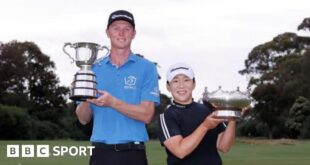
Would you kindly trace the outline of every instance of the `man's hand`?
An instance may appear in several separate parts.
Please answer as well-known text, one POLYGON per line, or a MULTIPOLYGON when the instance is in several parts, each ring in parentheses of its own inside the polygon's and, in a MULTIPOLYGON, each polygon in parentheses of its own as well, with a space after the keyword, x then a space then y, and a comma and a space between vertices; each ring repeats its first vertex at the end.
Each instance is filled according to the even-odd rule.
POLYGON ((97 92, 101 95, 97 98, 95 99, 87 99, 87 102, 92 103, 98 106, 114 107, 112 106, 115 104, 116 100, 116 98, 106 91, 98 90, 97 92))

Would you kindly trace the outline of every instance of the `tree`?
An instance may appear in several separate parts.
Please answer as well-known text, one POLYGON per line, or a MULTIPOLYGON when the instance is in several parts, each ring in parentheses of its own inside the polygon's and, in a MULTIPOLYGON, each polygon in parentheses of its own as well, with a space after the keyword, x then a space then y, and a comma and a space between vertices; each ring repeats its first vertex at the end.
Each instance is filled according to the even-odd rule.
MULTIPOLYGON (((66 96, 68 93, 69 89, 65 87, 58 85, 59 81, 54 72, 55 66, 54 62, 52 62, 48 56, 42 53, 38 46, 31 42, 21 42, 13 41, 6 44, 1 45, 0 58, 0 74, 2 75, 0 79, 0 103, 8 103, 6 97, 14 95, 18 99, 23 98, 27 98, 26 100, 31 102, 38 107, 45 109, 51 107, 64 106, 66 103, 66 96)), ((19 104, 19 101, 14 100, 14 104, 19 104)))
POLYGON ((18 139, 29 139, 33 138, 32 130, 33 126, 33 121, 28 113, 25 109, 13 106, 5 106, 0 104, 0 127, 1 125, 0 134, 0 139, 11 139, 9 140, 18 139))
MULTIPOLYGON (((290 137, 292 138, 296 138, 301 136, 302 130, 308 129, 310 125, 307 125, 306 121, 310 119, 310 101, 303 97, 298 97, 292 107, 290 108, 289 113, 289 118, 285 124, 287 129, 290 131, 290 137)), ((308 131, 308 133, 309 135, 310 131, 308 131)))
POLYGON ((306 18, 305 18, 302 23, 298 26, 298 30, 309 30, 310 32, 310 17, 306 18))
POLYGON ((9 116, 11 125, 8 125, 4 120, 0 120, 0 128, 4 127, 8 130, 13 130, 23 132, 23 130, 15 129, 20 126, 14 125, 14 121, 18 120, 24 117, 28 122, 24 127, 28 130, 32 130, 31 134, 22 134, 25 136, 17 136, 19 134, 17 133, 13 135, 6 131, 0 134, 0 138, 12 138, 16 139, 20 138, 29 139, 40 139, 63 138, 72 137, 72 133, 74 133, 76 137, 84 137, 76 124, 77 120, 73 113, 74 109, 67 104, 66 101, 69 90, 67 87, 61 86, 59 84, 59 80, 54 72, 55 68, 54 62, 50 60, 50 57, 44 54, 36 44, 32 42, 23 42, 13 41, 8 43, 0 44, 0 105, 3 105, 0 110, 0 114, 3 114, 3 118, 9 116), (11 137, 16 135, 16 137, 11 137))
MULTIPOLYGON (((288 118, 289 110, 299 95, 310 99, 310 90, 309 67, 310 61, 309 54, 310 38, 308 37, 299 36, 294 33, 284 33, 273 38, 273 40, 257 46, 249 53, 248 57, 245 61, 245 69, 239 71, 240 74, 249 76, 250 80, 248 86, 253 89, 252 96, 256 101, 257 103, 254 108, 253 118, 267 125, 269 138, 287 136, 290 134, 285 129, 285 122, 288 118)), ((303 23, 297 28, 304 29, 309 29, 309 23, 306 18, 303 23)))

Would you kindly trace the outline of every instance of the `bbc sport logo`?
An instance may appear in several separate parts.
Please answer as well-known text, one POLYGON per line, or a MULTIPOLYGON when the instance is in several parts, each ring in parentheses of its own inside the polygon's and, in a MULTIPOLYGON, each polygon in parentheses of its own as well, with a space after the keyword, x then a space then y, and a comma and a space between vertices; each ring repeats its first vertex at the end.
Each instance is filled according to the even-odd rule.
POLYGON ((27 144, 23 145, 11 144, 12 145, 7 145, 7 157, 10 158, 20 158, 18 157, 29 158, 38 157, 43 158, 47 158, 51 156, 57 157, 58 156, 91 156, 92 154, 92 150, 96 147, 92 146, 53 146, 51 149, 49 145, 37 145, 27 144))

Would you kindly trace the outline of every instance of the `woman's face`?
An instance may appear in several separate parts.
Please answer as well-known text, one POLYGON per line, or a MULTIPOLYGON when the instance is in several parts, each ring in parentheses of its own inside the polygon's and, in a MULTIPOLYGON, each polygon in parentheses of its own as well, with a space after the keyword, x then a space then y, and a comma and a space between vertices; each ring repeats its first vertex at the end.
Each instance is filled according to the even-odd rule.
POLYGON ((194 90, 195 86, 194 80, 182 74, 178 74, 167 84, 167 88, 171 93, 175 102, 182 104, 188 104, 192 102, 192 91, 194 90))

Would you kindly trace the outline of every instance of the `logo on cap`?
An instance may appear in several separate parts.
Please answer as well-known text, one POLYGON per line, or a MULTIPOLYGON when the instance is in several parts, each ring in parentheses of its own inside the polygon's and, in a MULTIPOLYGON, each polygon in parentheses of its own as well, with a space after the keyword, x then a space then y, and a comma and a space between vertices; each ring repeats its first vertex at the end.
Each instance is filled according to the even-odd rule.
POLYGON ((112 15, 112 19, 115 19, 124 17, 128 19, 133 20, 130 16, 124 15, 112 15))
POLYGON ((167 73, 167 81, 170 82, 176 75, 181 74, 185 75, 191 79, 195 78, 194 77, 194 73, 190 66, 184 63, 178 63, 170 67, 167 73))
POLYGON ((129 12, 124 10, 117 10, 110 14, 107 27, 108 27, 115 21, 119 20, 123 20, 128 22, 134 27, 135 27, 135 23, 133 15, 129 12))

